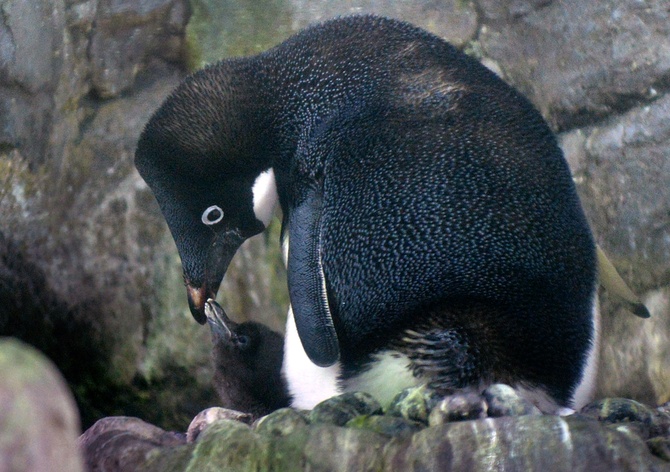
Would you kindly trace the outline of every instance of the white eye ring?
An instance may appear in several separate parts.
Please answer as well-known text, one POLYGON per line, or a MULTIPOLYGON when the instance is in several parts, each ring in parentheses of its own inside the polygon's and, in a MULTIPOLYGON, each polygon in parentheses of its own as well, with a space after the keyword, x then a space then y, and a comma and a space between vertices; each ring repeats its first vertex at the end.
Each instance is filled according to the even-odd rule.
POLYGON ((216 205, 212 205, 205 210, 202 215, 201 220, 205 225, 210 226, 216 224, 222 220, 224 215, 223 211, 220 207, 216 205))

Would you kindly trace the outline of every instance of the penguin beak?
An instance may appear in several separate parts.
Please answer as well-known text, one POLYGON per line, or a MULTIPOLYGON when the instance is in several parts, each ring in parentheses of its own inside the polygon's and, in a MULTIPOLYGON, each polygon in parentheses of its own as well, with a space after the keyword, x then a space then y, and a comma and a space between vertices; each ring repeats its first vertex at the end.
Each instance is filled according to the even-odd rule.
POLYGON ((216 295, 217 290, 212 291, 205 286, 197 287, 193 286, 190 282, 186 281, 189 308, 195 320, 200 324, 204 324, 207 320, 205 308, 206 308, 206 300, 214 298, 216 295))
POLYGON ((204 280, 201 284, 193 283, 191 278, 185 272, 184 276, 187 288, 188 303, 191 312, 196 321, 201 324, 205 324, 208 319, 205 310, 207 300, 215 298, 222 280, 229 265, 233 257, 244 240, 236 231, 231 231, 219 236, 215 237, 208 250, 205 260, 204 280))
POLYGON ((224 341, 230 341, 233 337, 233 330, 236 328, 237 324, 230 320, 221 306, 214 299, 208 299, 205 305, 205 314, 213 335, 224 341))

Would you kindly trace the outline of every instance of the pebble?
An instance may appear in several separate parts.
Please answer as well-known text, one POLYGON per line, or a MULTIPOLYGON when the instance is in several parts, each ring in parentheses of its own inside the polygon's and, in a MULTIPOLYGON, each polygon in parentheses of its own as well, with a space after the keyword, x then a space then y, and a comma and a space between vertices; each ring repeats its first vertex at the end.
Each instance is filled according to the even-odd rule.
POLYGON ((387 410, 387 414, 391 416, 401 417, 407 420, 428 424, 428 418, 431 410, 439 403, 442 398, 431 391, 424 386, 407 388, 401 391, 391 402, 387 410))
POLYGON ((487 414, 487 405, 482 396, 469 392, 470 393, 457 394, 446 397, 435 406, 430 413, 428 420, 429 426, 437 426, 448 422, 481 419, 486 418, 487 414))
POLYGON ((495 384, 490 386, 483 391, 482 395, 488 406, 487 413, 489 417, 515 416, 534 415, 540 415, 541 411, 534 405, 523 398, 510 386, 503 384, 495 384))
POLYGON ((344 426, 347 422, 356 417, 362 415, 377 415, 382 414, 382 409, 379 403, 369 394, 362 392, 356 392, 354 393, 346 393, 326 400, 316 405, 313 410, 309 413, 309 419, 311 423, 323 423, 332 424, 338 426, 344 426))
POLYGON ((204 410, 197 414, 191 422, 186 433, 187 442, 194 442, 198 437, 208 426, 216 421, 224 419, 239 421, 243 423, 251 423, 252 415, 234 410, 218 407, 213 407, 204 410))
POLYGON ((634 400, 621 398, 609 398, 595 401, 587 405, 580 411, 580 415, 590 417, 602 422, 615 425, 620 424, 626 424, 637 431, 638 434, 644 439, 648 439, 666 434, 670 431, 670 414, 662 408, 654 409, 634 400))

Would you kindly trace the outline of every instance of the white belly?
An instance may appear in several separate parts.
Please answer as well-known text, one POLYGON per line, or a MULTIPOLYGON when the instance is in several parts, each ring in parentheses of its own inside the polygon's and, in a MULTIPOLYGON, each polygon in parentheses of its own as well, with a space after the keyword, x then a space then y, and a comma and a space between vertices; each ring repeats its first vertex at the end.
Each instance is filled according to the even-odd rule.
POLYGON ((291 306, 289 308, 286 329, 282 370, 287 383, 289 394, 293 397, 292 404, 294 408, 307 410, 311 409, 320 402, 343 392, 338 385, 338 381, 340 374, 340 363, 327 367, 319 367, 311 362, 304 350, 297 331, 291 306))
MULTIPOLYGON (((342 380, 340 362, 328 367, 319 367, 311 362, 303 349, 295 324, 292 310, 289 306, 286 331, 282 371, 285 377, 294 408, 309 410, 322 401, 342 393, 360 391, 369 393, 378 400, 383 407, 387 407, 395 395, 405 388, 425 383, 428 379, 414 377, 410 368, 410 361, 406 356, 395 351, 383 351, 375 355, 368 369, 354 377, 342 380)), ((573 407, 578 410, 591 400, 594 392, 598 358, 600 319, 599 305, 596 294, 594 296, 593 315, 594 337, 582 378, 573 395, 573 407)), ((552 399, 541 389, 529 389, 519 385, 513 385, 519 394, 537 406, 545 413, 568 414, 571 410, 558 407, 552 399)), ((489 385, 484 383, 474 389, 480 392, 489 385)))
POLYGON ((283 365, 282 370, 287 382, 289 392, 293 399, 292 406, 298 409, 311 409, 322 401, 345 392, 367 392, 376 398, 383 406, 387 406, 395 395, 405 388, 419 384, 421 380, 413 376, 409 368, 409 358, 394 351, 383 351, 375 356, 369 368, 357 376, 343 381, 341 379, 341 367, 339 363, 324 368, 317 366, 310 361, 303 348, 298 335, 291 308, 289 308, 286 330, 283 365))

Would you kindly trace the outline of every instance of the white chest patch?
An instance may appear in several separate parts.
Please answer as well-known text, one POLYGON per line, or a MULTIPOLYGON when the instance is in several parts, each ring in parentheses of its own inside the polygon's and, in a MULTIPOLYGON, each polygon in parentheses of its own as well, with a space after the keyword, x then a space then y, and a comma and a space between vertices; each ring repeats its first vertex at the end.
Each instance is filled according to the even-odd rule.
POLYGON ((266 171, 262 172, 256 179, 252 188, 253 198, 253 208, 256 218, 263 223, 266 228, 269 224, 273 215, 275 206, 278 200, 278 196, 276 188, 276 182, 273 170, 271 168, 266 171))
POLYGON ((282 370, 288 385, 289 392, 293 399, 292 406, 298 409, 311 409, 318 403, 343 392, 338 385, 338 380, 340 376, 340 363, 327 367, 320 367, 312 363, 305 352, 298 334, 291 307, 289 307, 286 329, 282 370))

